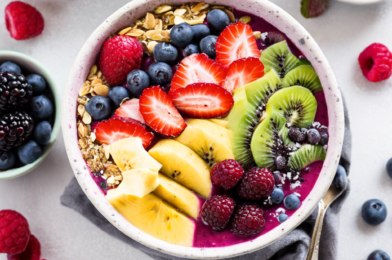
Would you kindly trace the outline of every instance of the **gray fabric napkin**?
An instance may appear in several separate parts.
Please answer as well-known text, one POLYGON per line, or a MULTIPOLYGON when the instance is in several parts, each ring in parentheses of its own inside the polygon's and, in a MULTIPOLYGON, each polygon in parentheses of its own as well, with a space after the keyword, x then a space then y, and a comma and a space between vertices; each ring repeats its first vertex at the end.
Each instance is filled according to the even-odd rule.
MULTIPOLYGON (((255 252, 242 256, 231 258, 229 259, 254 260, 301 260, 306 259, 306 257, 318 210, 316 208, 309 218, 294 230, 284 237, 271 245, 255 252)), ((115 237, 144 252, 153 258, 158 260, 177 259, 182 258, 173 257, 151 249, 131 239, 118 230, 112 225, 102 216, 85 195, 74 177, 65 190, 61 198, 61 203, 65 206, 72 208, 88 219, 102 230, 115 237)), ((331 206, 328 210, 325 217, 321 239, 319 260, 333 260, 337 259, 337 235, 339 227, 339 213, 342 205, 349 192, 349 184, 346 190, 331 206)), ((347 108, 343 97, 345 113, 345 136, 341 160, 341 164, 345 167, 348 174, 351 160, 351 136, 350 125, 347 108)))

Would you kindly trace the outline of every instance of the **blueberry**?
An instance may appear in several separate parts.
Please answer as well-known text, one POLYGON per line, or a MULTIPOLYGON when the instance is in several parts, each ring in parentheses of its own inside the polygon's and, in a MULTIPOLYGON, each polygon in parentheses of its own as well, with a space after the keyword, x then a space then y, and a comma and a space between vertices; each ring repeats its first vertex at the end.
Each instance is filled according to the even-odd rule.
POLYGON ((284 206, 289 210, 294 210, 300 207, 300 201, 298 197, 294 194, 289 194, 291 195, 286 196, 284 200, 284 206))
POLYGON ((87 112, 89 113, 94 120, 101 120, 109 118, 111 114, 111 108, 110 99, 102 96, 97 95, 92 97, 85 107, 87 112))
POLYGON ((42 153, 42 149, 41 148, 35 141, 31 140, 30 141, 26 143, 23 145, 19 146, 17 151, 19 159, 23 164, 27 164, 31 163, 35 161, 40 157, 42 153))
POLYGON ((328 128, 324 126, 322 126, 322 127, 318 129, 318 130, 320 134, 320 139, 319 144, 321 145, 325 145, 327 144, 329 139, 328 128))
POLYGON ((284 195, 282 188, 275 187, 270 196, 271 200, 274 204, 279 204, 283 201, 284 195))
POLYGON ((114 87, 109 90, 108 97, 112 100, 116 107, 119 107, 122 101, 126 98, 131 98, 127 89, 121 86, 117 86, 115 87, 114 87))
POLYGON ((176 48, 170 43, 166 42, 160 42, 154 47, 153 54, 154 57, 157 62, 161 62, 172 63, 176 61, 178 57, 178 52, 176 48))
POLYGON ((345 189, 345 188, 347 185, 347 174, 345 169, 342 165, 338 165, 337 171, 332 183, 332 185, 338 189, 345 189))
POLYGON ((203 24, 192 25, 192 29, 194 33, 193 41, 198 42, 205 37, 211 34, 210 30, 208 26, 204 24, 203 24))
POLYGON ((363 204, 361 214, 362 212, 362 217, 366 223, 370 224, 371 225, 377 225, 383 222, 386 218, 387 214, 387 210, 385 204, 381 201, 377 199, 372 199, 367 201, 363 204))
POLYGON ((193 40, 194 34, 192 28, 189 24, 185 23, 181 23, 172 27, 170 31, 170 38, 174 45, 178 47, 184 48, 186 46, 193 40))
POLYGON ((47 121, 42 121, 35 126, 33 134, 34 140, 40 145, 45 145, 50 141, 52 129, 51 124, 47 121))
POLYGON ((385 252, 381 250, 377 250, 373 251, 368 257, 367 260, 390 260, 390 259, 389 255, 385 252))
POLYGON ((386 165, 386 169, 388 174, 391 179, 392 177, 392 158, 390 159, 389 159, 386 165))
POLYGON ((280 155, 278 155, 275 159, 275 164, 277 169, 280 170, 285 169, 287 165, 287 159, 284 157, 280 155))
POLYGON ((21 68, 16 64, 10 61, 7 61, 2 64, 1 64, 0 68, 0 72, 12 72, 16 74, 21 74, 21 68))
POLYGON ((281 223, 285 222, 288 218, 288 215, 284 213, 280 213, 282 214, 278 215, 278 221, 281 223))
POLYGON ((31 74, 27 76, 26 79, 32 86, 33 93, 36 94, 41 93, 45 90, 46 86, 46 82, 44 78, 41 76, 37 74, 31 74))
POLYGON ((171 82, 172 76, 173 74, 172 69, 168 64, 161 62, 156 62, 151 65, 148 70, 147 73, 149 76, 150 80, 153 85, 165 85, 171 82))
POLYGON ((189 44, 189 45, 185 47, 183 51, 184 55, 185 56, 189 56, 193 54, 197 54, 200 53, 199 47, 195 44, 189 44))
POLYGON ((106 191, 108 188, 107 182, 106 181, 103 181, 99 182, 99 185, 102 190, 106 191))
POLYGON ((207 14, 207 20, 208 24, 212 30, 216 33, 220 33, 221 32, 230 24, 230 20, 228 15, 223 11, 218 9, 214 9, 207 14))
POLYGON ((301 142, 305 141, 306 137, 307 129, 300 129, 294 126, 293 126, 289 128, 289 138, 294 141, 297 142, 301 142))
POLYGON ((7 170, 13 167, 15 164, 16 159, 14 154, 12 152, 8 151, 0 154, 0 170, 7 170))
POLYGON ((211 35, 204 38, 200 41, 200 48, 203 53, 207 54, 210 58, 215 59, 216 55, 215 45, 218 37, 216 36, 211 35))
POLYGON ((315 145, 319 143, 321 139, 321 137, 319 131, 316 129, 309 129, 307 132, 307 140, 309 144, 315 145))
POLYGON ((54 109, 52 101, 47 97, 45 95, 41 95, 39 96, 33 97, 31 101, 31 111, 33 116, 37 119, 41 120, 48 119, 53 113, 54 109))
POLYGON ((150 85, 150 79, 147 73, 141 70, 134 70, 128 74, 127 79, 127 87, 130 92, 134 97, 139 98, 142 94, 143 90, 149 87, 150 85))

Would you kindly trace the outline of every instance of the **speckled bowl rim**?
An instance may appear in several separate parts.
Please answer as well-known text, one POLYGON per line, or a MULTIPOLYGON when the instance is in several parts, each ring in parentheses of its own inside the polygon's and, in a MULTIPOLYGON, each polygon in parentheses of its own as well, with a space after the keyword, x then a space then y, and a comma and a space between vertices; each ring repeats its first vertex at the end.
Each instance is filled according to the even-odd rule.
POLYGON ((80 51, 70 72, 63 100, 62 127, 65 144, 70 162, 78 182, 89 199, 105 218, 126 235, 146 246, 164 253, 184 258, 212 259, 239 256, 259 249, 271 244, 281 238, 303 222, 316 206, 328 189, 335 174, 341 153, 344 133, 344 115, 341 95, 335 78, 326 58, 315 41, 305 29, 292 17, 278 6, 266 0, 208 0, 204 2, 231 6, 253 14, 262 17, 287 35, 298 47, 305 56, 310 60, 321 80, 324 90, 328 107, 330 136, 327 156, 319 177, 312 191, 299 208, 287 221, 265 234, 250 241, 226 247, 208 248, 197 248, 180 246, 168 243, 147 234, 135 227, 129 222, 110 205, 91 177, 77 144, 76 113, 78 91, 82 85, 92 65, 96 62, 100 48, 107 37, 128 26, 131 22, 144 15, 146 11, 151 11, 157 6, 165 3, 178 4, 189 2, 185 0, 138 0, 129 3, 119 9, 101 24, 91 35, 80 51))
POLYGON ((26 68, 30 71, 41 75, 46 79, 47 84, 50 88, 53 95, 55 108, 55 118, 49 143, 45 146, 42 154, 40 158, 32 163, 25 165, 22 167, 0 172, 0 180, 5 180, 19 177, 31 171, 37 167, 46 157, 53 146, 55 142, 58 135, 60 129, 61 107, 61 101, 60 94, 53 79, 43 65, 31 57, 19 52, 6 50, 0 50, 0 63, 7 61, 12 61, 18 64, 22 67, 26 68))

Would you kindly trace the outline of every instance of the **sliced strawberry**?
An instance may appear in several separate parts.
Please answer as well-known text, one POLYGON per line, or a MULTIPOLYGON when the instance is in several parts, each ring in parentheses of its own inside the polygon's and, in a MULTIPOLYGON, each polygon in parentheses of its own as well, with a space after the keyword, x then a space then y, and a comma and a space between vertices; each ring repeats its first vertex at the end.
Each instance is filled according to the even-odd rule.
POLYGON ((149 132, 139 123, 132 120, 113 118, 100 122, 96 127, 96 133, 95 131, 96 138, 100 143, 109 145, 117 141, 125 138, 134 137, 138 137, 142 139, 142 143, 145 148, 150 144, 154 137, 153 133, 149 132))
POLYGON ((219 84, 226 76, 226 69, 221 65, 208 58, 208 55, 201 53, 203 54, 194 54, 187 57, 182 60, 178 68, 173 77, 171 84, 171 90, 174 90, 178 88, 185 87, 190 84, 197 83, 212 83, 219 84))
POLYGON ((143 92, 139 102, 140 106, 140 111, 145 121, 153 130, 166 136, 170 136, 174 137, 179 135, 183 131, 187 125, 185 121, 174 106, 171 99, 169 97, 160 87, 156 86, 145 89, 143 92))
POLYGON ((215 61, 221 64, 225 67, 227 67, 234 61, 243 58, 252 57, 259 58, 261 54, 257 46, 255 36, 254 38, 253 32, 250 25, 239 22, 226 27, 222 32, 218 38, 216 44, 216 57, 215 61))
POLYGON ((174 106, 183 114, 193 118, 212 118, 223 117, 228 114, 234 103, 232 94, 222 87, 216 84, 210 83, 195 83, 183 88, 179 88, 169 94, 173 101, 174 106))
POLYGON ((246 84, 256 80, 264 75, 264 66, 258 58, 250 57, 248 58, 243 58, 235 61, 230 64, 226 78, 220 85, 227 89, 231 93, 236 89, 245 85, 246 84))
POLYGON ((131 118, 138 121, 142 123, 145 123, 144 119, 139 110, 139 99, 132 99, 130 100, 125 102, 115 111, 115 115, 119 117, 126 118, 131 118))

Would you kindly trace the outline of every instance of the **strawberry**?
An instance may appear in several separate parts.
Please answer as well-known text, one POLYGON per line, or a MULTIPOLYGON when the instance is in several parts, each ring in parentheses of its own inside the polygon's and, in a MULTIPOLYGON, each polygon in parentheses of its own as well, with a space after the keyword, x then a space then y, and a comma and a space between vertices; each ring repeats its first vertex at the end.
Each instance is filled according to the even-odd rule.
POLYGON ((223 117, 228 114, 234 103, 231 93, 219 85, 211 83, 195 83, 183 88, 179 88, 169 93, 169 94, 173 101, 174 106, 183 114, 194 118, 212 118, 223 117))
POLYGON ((140 111, 145 121, 153 130, 166 136, 177 136, 185 129, 186 125, 185 120, 181 116, 174 106, 171 99, 169 97, 159 86, 153 86, 155 87, 148 88, 144 90, 141 97, 139 102, 140 106, 140 111))
POLYGON ((132 99, 130 100, 125 102, 115 111, 115 115, 122 118, 131 118, 138 121, 142 123, 145 123, 144 119, 139 110, 139 99, 132 99))
POLYGON ((236 89, 245 85, 246 84, 256 80, 264 75, 264 66, 258 58, 250 57, 248 58, 243 58, 232 62, 228 68, 226 79, 219 84, 232 93, 236 89))
POLYGON ((216 57, 215 61, 221 64, 225 67, 227 67, 234 61, 243 58, 252 57, 259 58, 261 54, 257 46, 255 37, 254 37, 252 29, 250 25, 239 22, 226 27, 220 35, 217 40, 216 45, 216 57))
POLYGON ((154 137, 153 133, 147 131, 140 123, 136 121, 131 119, 126 119, 113 118, 100 122, 96 127, 96 133, 95 131, 96 138, 100 143, 109 145, 117 141, 125 138, 134 137, 138 137, 142 139, 143 145, 146 148, 150 144, 154 137))
POLYGON ((189 56, 185 58, 181 61, 180 65, 174 75, 171 84, 171 90, 185 87, 190 84, 195 83, 212 83, 219 84, 226 76, 226 69, 219 64, 210 59, 209 59, 207 55, 202 53, 203 54, 194 54, 189 56))
POLYGON ((111 86, 122 85, 123 82, 126 81, 127 76, 132 70, 141 68, 140 66, 143 54, 143 48, 137 39, 129 36, 124 35, 122 36, 118 35, 105 41, 100 54, 99 62, 99 66, 105 78, 111 86))

